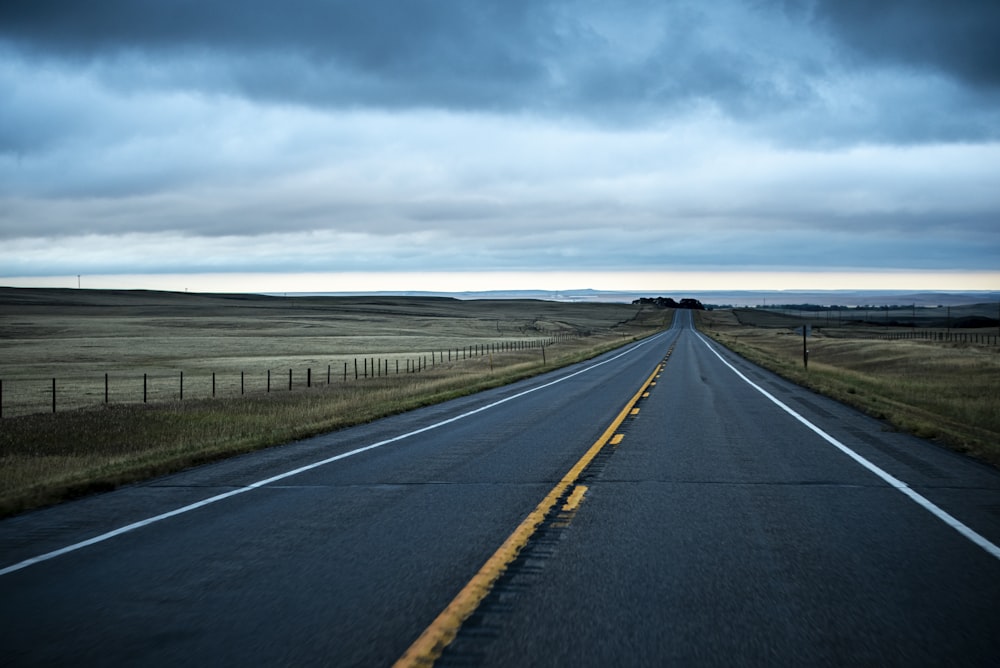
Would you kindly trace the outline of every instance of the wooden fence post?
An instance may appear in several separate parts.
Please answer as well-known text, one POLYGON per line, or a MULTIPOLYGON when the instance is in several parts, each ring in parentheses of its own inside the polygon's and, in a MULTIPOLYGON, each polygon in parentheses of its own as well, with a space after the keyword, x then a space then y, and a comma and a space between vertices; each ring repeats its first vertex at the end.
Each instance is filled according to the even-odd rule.
POLYGON ((143 375, 143 403, 147 403, 147 375, 145 372, 143 375))
POLYGON ((52 413, 56 413, 56 380, 54 377, 52 380, 52 413))
POLYGON ((292 389, 292 370, 290 367, 289 372, 289 391, 293 390, 292 389))
POLYGON ((182 402, 183 398, 183 385, 184 387, 183 378, 183 371, 180 372, 179 391, 179 398, 182 402))
POLYGON ((109 390, 108 373, 104 373, 104 403, 107 404, 109 403, 109 390))

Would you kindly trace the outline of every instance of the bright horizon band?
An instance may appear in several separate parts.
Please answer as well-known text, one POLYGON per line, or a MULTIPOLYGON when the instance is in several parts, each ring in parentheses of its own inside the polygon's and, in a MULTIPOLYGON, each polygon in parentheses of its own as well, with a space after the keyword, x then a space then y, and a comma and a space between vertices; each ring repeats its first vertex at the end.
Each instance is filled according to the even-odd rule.
POLYGON ((201 292, 275 293, 288 292, 387 292, 396 291, 461 292, 471 291, 544 290, 671 291, 816 290, 1000 291, 1000 271, 797 271, 654 271, 460 272, 384 272, 113 274, 0 277, 0 286, 105 289, 138 289, 201 292))

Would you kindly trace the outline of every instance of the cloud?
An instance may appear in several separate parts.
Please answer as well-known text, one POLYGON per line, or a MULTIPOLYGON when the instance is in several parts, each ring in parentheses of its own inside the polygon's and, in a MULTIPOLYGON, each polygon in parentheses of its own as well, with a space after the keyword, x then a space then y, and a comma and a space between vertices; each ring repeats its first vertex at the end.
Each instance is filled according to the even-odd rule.
POLYGON ((957 80, 970 87, 996 94, 1000 89, 1000 41, 997 37, 1000 26, 1000 5, 979 0, 885 0, 875 3, 858 0, 816 0, 816 20, 831 30, 839 42, 853 49, 855 62, 862 66, 870 66, 872 60, 908 69, 930 69, 957 80))
POLYGON ((453 2, 430 1, 241 3, 100 1, 72 5, 41 0, 0 6, 0 274, 225 271, 505 270, 756 266, 995 269, 1000 252, 995 177, 1000 171, 1000 123, 995 10, 964 3, 956 13, 936 3, 779 2, 702 2, 637 0, 615 5, 588 0, 453 2))
POLYGON ((531 117, 428 111, 319 111, 298 107, 258 107, 241 100, 149 91, 125 100, 82 86, 70 88, 94 109, 108 108, 119 120, 118 134, 101 135, 101 123, 66 144, 17 159, 0 160, 0 264, 8 275, 57 272, 75 263, 78 272, 249 271, 354 271, 378 268, 467 270, 593 267, 607 269, 714 266, 849 265, 905 268, 994 268, 1000 242, 994 219, 1000 199, 991 185, 1000 168, 999 145, 860 146, 826 150, 774 146, 720 117, 694 115, 662 128, 610 128, 531 117))
POLYGON ((826 141, 900 140, 910 131, 918 141, 996 136, 996 10, 957 12, 932 3, 888 3, 818 2, 801 6, 775 2, 656 2, 641 0, 612 6, 588 0, 457 2, 405 0, 364 3, 296 0, 277 6, 257 0, 242 3, 98 1, 79 7, 45 1, 6 4, 0 10, 0 38, 16 51, 49 66, 82 70, 111 87, 130 91, 150 88, 229 95, 270 104, 296 104, 320 108, 434 109, 569 116, 604 124, 653 124, 696 109, 713 108, 733 118, 774 126, 827 126, 826 141), (909 78, 906 105, 883 93, 885 75, 905 64, 909 78), (977 110, 971 125, 943 121, 958 103, 977 110), (945 111, 926 120, 926 104, 911 111, 914 99, 933 97, 945 111), (838 101, 845 96, 865 101, 866 110, 843 109, 838 101))

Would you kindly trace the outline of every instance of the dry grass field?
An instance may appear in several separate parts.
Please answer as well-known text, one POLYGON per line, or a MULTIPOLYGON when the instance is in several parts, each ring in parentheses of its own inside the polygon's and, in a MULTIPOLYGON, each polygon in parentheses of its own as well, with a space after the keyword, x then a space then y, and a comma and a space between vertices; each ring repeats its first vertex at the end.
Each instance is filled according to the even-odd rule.
POLYGON ((247 295, 197 295, 135 291, 25 290, 0 288, 0 381, 4 382, 0 425, 0 515, 223 457, 339 428, 506 383, 595 355, 668 326, 670 312, 623 304, 580 304, 534 301, 468 301, 432 298, 271 297, 247 295), (57 411, 51 412, 52 378, 56 379, 57 411), (267 371, 271 371, 271 392, 267 391, 267 371), (105 373, 108 377, 108 400, 105 404, 105 373), (146 403, 143 399, 143 374, 146 378, 146 403))
MULTIPOLYGON (((758 309, 735 309, 699 313, 699 328, 736 352, 792 380, 884 419, 893 427, 932 439, 995 465, 1000 465, 1000 345, 930 340, 872 340, 875 333, 913 333, 912 327, 881 327, 874 333, 869 323, 849 324, 832 319, 830 326, 816 315, 784 314, 758 309), (815 324, 808 340, 809 366, 804 369, 802 336, 793 330, 807 320, 815 324)), ((979 334, 982 341, 988 337, 980 330, 955 330, 951 333, 979 334)), ((988 304, 979 311, 996 307, 988 304)))
POLYGON ((216 375, 216 396, 232 396, 244 392, 266 391, 269 370, 273 389, 287 387, 288 371, 292 371, 293 385, 304 385, 310 372, 317 382, 343 377, 345 362, 353 379, 355 358, 363 370, 375 357, 380 371, 386 362, 394 375, 397 361, 404 372, 408 362, 423 364, 414 355, 428 356, 428 364, 462 355, 461 348, 519 344, 586 335, 615 328, 628 334, 626 323, 638 313, 632 305, 590 305, 509 301, 467 301, 427 298, 280 298, 247 295, 223 296, 141 292, 35 291, 0 290, 0 379, 5 383, 2 407, 4 417, 51 410, 52 378, 57 382, 57 410, 85 407, 104 402, 107 373, 109 403, 142 402, 145 373, 147 401, 180 400, 180 374, 184 373, 184 399, 212 397, 212 373, 216 375))

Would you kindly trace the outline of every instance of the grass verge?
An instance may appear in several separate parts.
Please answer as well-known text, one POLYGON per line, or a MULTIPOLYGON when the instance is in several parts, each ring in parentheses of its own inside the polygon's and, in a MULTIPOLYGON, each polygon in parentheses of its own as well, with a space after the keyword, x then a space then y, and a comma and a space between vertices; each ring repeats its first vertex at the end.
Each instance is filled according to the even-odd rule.
POLYGON ((835 338, 815 329, 808 343, 810 353, 808 371, 802 365, 802 337, 787 327, 749 324, 745 313, 738 319, 731 310, 698 313, 696 322, 701 331, 745 358, 792 381, 884 420, 894 428, 934 441, 1000 468, 1000 354, 996 347, 922 341, 880 341, 851 338, 850 330, 838 329, 835 338))

